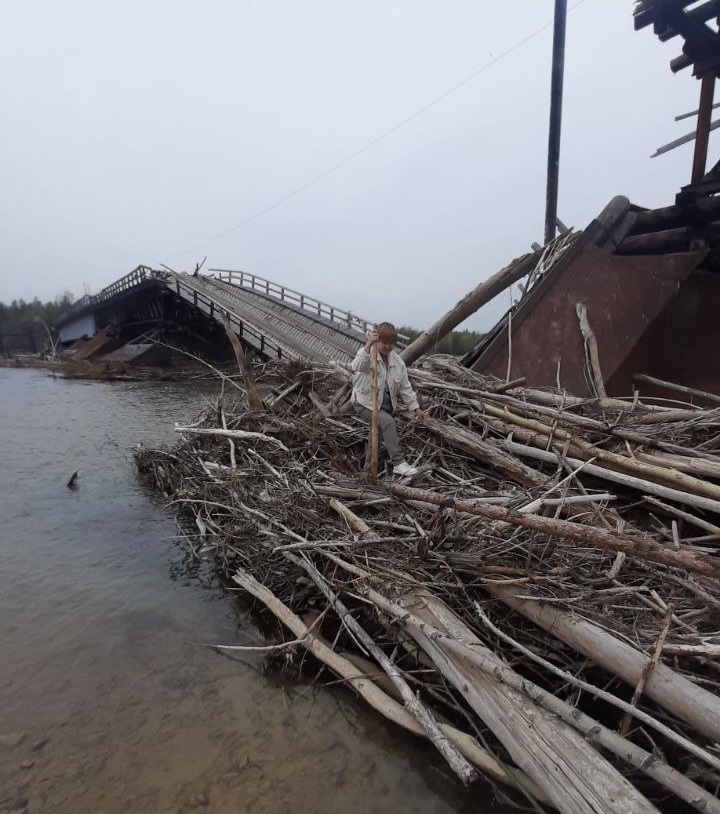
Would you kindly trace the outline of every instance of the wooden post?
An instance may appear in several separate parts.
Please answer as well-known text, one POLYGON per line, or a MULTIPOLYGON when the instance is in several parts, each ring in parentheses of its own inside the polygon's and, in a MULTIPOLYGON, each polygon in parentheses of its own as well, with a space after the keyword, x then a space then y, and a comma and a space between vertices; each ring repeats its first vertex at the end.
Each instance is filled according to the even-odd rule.
POLYGON ((372 407, 370 441, 370 463, 371 481, 373 485, 377 485, 378 475, 378 444, 379 440, 378 425, 378 390, 377 367, 377 345, 373 344, 371 348, 371 403, 372 407))
POLYGON ((233 348, 236 358, 239 370, 243 378, 249 406, 250 410, 257 412, 264 410, 264 406, 260 397, 248 362, 240 341, 231 326, 228 313, 223 313, 223 324, 227 335, 233 348))
POLYGON ((701 91, 692 174, 691 183, 699 183, 705 174, 711 119, 715 82, 715 72, 708 72, 702 78, 701 91))
POLYGON ((586 357, 589 363, 592 380, 592 389, 596 397, 602 399, 607 397, 607 395, 601 370, 597 342, 595 335, 591 328, 587 314, 587 307, 582 303, 576 303, 576 312, 579 320, 580 328, 584 340, 586 351, 586 357))

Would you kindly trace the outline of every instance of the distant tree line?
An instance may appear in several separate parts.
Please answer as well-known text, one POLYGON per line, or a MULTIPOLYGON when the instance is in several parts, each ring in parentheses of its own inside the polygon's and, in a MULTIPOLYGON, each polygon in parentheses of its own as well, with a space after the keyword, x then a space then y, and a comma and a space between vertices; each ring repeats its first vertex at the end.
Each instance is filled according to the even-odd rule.
POLYGON ((6 326, 10 325, 19 326, 32 322, 37 318, 43 321, 50 327, 62 312, 72 305, 75 299, 72 293, 66 291, 51 301, 43 302, 36 296, 31 302, 23 299, 15 299, 9 304, 0 301, 0 325, 6 326))
POLYGON ((16 299, 8 304, 0 301, 0 356, 4 356, 22 353, 35 353, 50 345, 48 334, 56 320, 74 301, 74 296, 66 291, 51 301, 43 302, 37 297, 30 301, 16 299))
MULTIPOLYGON (((474 347, 484 335, 483 333, 472 331, 466 329, 461 331, 454 331, 441 339, 428 353, 442 353, 459 356, 463 355, 474 347)), ((399 334, 409 337, 411 342, 423 332, 408 326, 402 326, 398 328, 399 334)))

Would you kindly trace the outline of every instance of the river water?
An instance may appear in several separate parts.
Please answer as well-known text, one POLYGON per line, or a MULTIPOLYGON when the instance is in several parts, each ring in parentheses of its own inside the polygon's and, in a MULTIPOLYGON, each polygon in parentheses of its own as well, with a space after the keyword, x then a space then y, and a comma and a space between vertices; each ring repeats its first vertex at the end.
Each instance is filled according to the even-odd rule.
POLYGON ((28 814, 242 812, 317 814, 334 812, 489 812, 491 798, 480 789, 466 793, 428 746, 379 719, 343 688, 293 683, 264 673, 259 655, 230 659, 200 645, 204 643, 262 643, 258 634, 233 601, 206 575, 187 575, 173 517, 141 486, 130 451, 137 442, 154 444, 173 441, 173 424, 195 416, 211 396, 211 387, 188 382, 104 383, 54 379, 41 370, 0 369, 0 805, 0 811, 23 810, 28 814), (78 489, 69 490, 65 482, 78 470, 78 489))

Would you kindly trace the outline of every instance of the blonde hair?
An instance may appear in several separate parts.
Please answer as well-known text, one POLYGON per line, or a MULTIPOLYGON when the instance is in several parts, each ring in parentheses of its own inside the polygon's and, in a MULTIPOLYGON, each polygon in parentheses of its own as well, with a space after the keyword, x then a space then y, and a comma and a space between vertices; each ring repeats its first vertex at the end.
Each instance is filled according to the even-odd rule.
POLYGON ((397 340, 397 330, 395 326, 388 322, 381 322, 376 327, 376 331, 378 332, 380 340, 384 342, 395 344, 397 340))

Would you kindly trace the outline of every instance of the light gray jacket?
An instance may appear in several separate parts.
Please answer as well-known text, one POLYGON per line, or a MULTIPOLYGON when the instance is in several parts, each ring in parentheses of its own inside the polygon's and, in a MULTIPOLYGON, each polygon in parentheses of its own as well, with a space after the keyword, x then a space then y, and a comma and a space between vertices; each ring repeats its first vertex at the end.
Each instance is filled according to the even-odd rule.
MULTIPOLYGON (((392 350, 388 356, 388 362, 387 367, 379 354, 377 358, 378 390, 378 406, 381 404, 386 383, 387 383, 393 408, 397 412, 398 407, 415 411, 419 406, 416 395, 409 382, 406 365, 400 356, 392 350)), ((353 373, 353 380, 352 403, 361 405, 372 410, 371 379, 371 357, 362 346, 357 353, 351 365, 353 373)))

